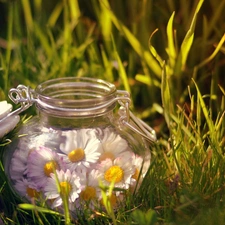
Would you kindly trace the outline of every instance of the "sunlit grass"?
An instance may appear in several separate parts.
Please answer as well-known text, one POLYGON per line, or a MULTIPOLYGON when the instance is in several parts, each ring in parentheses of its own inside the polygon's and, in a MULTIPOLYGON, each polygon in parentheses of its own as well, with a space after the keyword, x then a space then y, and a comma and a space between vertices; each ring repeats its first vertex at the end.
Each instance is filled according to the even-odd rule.
MULTIPOLYGON (((0 165, 0 219, 6 224, 115 224, 194 224, 224 224, 225 219, 224 190, 225 184, 224 137, 225 127, 224 112, 225 108, 224 73, 224 13, 225 1, 184 1, 160 0, 154 3, 150 0, 144 1, 97 0, 87 1, 69 0, 65 1, 59 0, 55 4, 39 0, 21 0, 0 3, 5 9, 4 14, 8 29, 0 32, 1 41, 0 58, 0 100, 7 99, 8 90, 20 83, 34 88, 41 82, 52 78, 68 76, 87 76, 101 78, 115 84, 118 89, 125 89, 132 93, 133 109, 139 117, 145 120, 157 130, 158 142, 151 146, 152 160, 149 170, 139 190, 135 195, 128 195, 122 207, 113 212, 106 195, 104 201, 108 208, 104 211, 99 210, 79 212, 76 218, 68 218, 68 211, 64 214, 53 211, 42 205, 35 205, 24 203, 12 192, 7 181, 2 163, 0 165)), ((4 146, 8 144, 15 133, 13 132, 0 140, 0 155, 2 160, 4 150, 4 146)), ((35 113, 31 110, 27 110, 28 116, 35 113)))

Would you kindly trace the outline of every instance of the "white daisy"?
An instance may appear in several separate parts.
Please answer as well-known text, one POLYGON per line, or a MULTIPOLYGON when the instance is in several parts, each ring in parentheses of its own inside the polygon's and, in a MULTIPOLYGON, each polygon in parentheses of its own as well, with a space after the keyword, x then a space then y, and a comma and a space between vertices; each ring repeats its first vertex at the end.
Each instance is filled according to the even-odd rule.
POLYGON ((28 157, 27 164, 27 177, 29 178, 36 183, 41 186, 44 187, 46 183, 48 177, 57 170, 65 169, 64 168, 64 164, 62 158, 55 152, 50 149, 43 146, 40 146, 36 149, 31 151, 28 157))
POLYGON ((14 187, 16 191, 20 194, 21 197, 24 197, 29 200, 36 199, 40 199, 42 198, 42 194, 41 189, 38 185, 32 182, 27 180, 27 179, 22 178, 22 179, 17 181, 14 187))
MULTIPOLYGON (((20 179, 27 174, 27 166, 28 156, 31 152, 37 148, 37 146, 43 146, 44 144, 48 144, 50 145, 50 140, 48 140, 49 136, 48 133, 44 133, 44 134, 38 136, 27 138, 27 136, 22 137, 18 139, 18 143, 17 148, 13 154, 12 159, 7 159, 12 161, 7 164, 10 164, 9 171, 10 171, 10 175, 13 180, 17 180, 20 179)), ((51 146, 55 147, 54 146, 52 143, 51 146)))
POLYGON ((103 161, 99 164, 97 166, 98 171, 99 169, 100 174, 99 178, 103 183, 105 185, 109 187, 110 183, 114 182, 114 186, 120 188, 124 189, 128 189, 132 182, 131 178, 134 173, 135 168, 133 167, 131 157, 132 156, 130 153, 130 157, 126 158, 120 157, 116 158, 115 160, 107 159, 103 161))
POLYGON ((78 170, 86 170, 92 165, 96 163, 98 159, 100 154, 99 151, 99 141, 96 136, 94 130, 88 129, 80 129, 82 130, 65 131, 62 135, 66 137, 65 143, 60 144, 60 149, 64 154, 62 156, 67 165, 67 168, 71 170, 71 171, 78 170))
POLYGON ((149 168, 150 164, 150 155, 146 155, 146 157, 144 159, 140 156, 136 154, 133 154, 132 157, 132 164, 135 169, 133 174, 131 178, 132 178, 133 182, 131 189, 131 191, 135 191, 135 185, 137 189, 139 188, 149 168))
POLYGON ((148 156, 144 157, 146 158, 144 159, 140 156, 136 154, 133 154, 132 157, 132 164, 135 168, 135 171, 133 175, 132 176, 133 179, 137 181, 139 179, 143 179, 147 172, 150 165, 150 157, 148 156), (141 175, 140 173, 141 171, 141 175))
POLYGON ((19 149, 17 149, 14 153, 12 158, 10 164, 9 170, 10 178, 15 181, 21 179, 26 175, 27 169, 27 163, 28 151, 23 151, 19 149))
POLYGON ((20 118, 18 115, 14 116, 10 116, 9 118, 5 118, 10 112, 12 109, 12 105, 8 103, 6 102, 8 101, 0 101, 0 138, 2 137, 8 133, 12 130, 14 129, 18 122, 19 122, 20 118))
POLYGON ((123 157, 126 157, 126 153, 130 150, 128 146, 127 141, 124 139, 118 134, 114 132, 109 128, 106 128, 103 132, 103 136, 100 141, 101 143, 100 149, 101 153, 99 160, 100 162, 108 158, 112 160, 113 160, 118 157, 122 157, 122 155, 124 155, 123 157))
POLYGON ((5 162, 6 166, 8 164, 10 165, 9 170, 10 175, 11 179, 15 180, 22 179, 23 176, 26 176, 27 172, 27 164, 28 156, 34 147, 35 146, 30 146, 32 145, 30 139, 25 136, 18 139, 18 142, 17 147, 11 159, 6 159, 8 160, 12 160, 9 162, 5 162))
POLYGON ((52 199, 53 201, 51 207, 53 208, 57 207, 62 206, 63 202, 63 198, 68 199, 70 205, 75 202, 75 201, 79 196, 80 191, 81 193, 81 187, 79 174, 69 171, 71 170, 66 170, 66 173, 62 170, 58 171, 57 169, 56 174, 51 174, 51 175, 47 180, 46 187, 45 185, 44 192, 47 199, 52 199))
MULTIPOLYGON (((93 209, 96 205, 101 196, 101 190, 99 187, 99 178, 100 174, 98 170, 93 169, 93 170, 86 174, 81 180, 82 190, 79 196, 79 203, 81 206, 84 205, 84 204, 93 209)), ((78 205, 77 203, 77 207, 79 207, 78 205)))
POLYGON ((32 128, 30 128, 30 124, 28 128, 32 130, 32 133, 36 133, 36 135, 30 135, 29 148, 35 148, 38 146, 44 146, 49 148, 53 150, 54 148, 54 150, 58 149, 59 142, 61 142, 60 138, 62 133, 61 131, 50 129, 52 128, 41 127, 41 130, 38 126, 36 129, 36 123, 34 123, 32 128))

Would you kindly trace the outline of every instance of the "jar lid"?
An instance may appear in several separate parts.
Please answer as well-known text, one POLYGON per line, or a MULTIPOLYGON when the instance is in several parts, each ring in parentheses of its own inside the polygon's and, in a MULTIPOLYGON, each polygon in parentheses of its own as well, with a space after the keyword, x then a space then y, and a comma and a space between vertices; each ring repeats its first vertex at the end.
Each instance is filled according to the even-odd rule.
POLYGON ((154 130, 140 119, 134 116, 129 109, 130 101, 130 96, 127 91, 117 90, 116 89, 115 85, 100 79, 81 77, 82 78, 74 77, 68 77, 64 78, 60 78, 49 80, 38 85, 35 90, 29 88, 23 85, 19 85, 15 88, 10 89, 9 94, 10 99, 16 104, 20 103, 21 107, 9 114, 9 116, 20 113, 30 107, 34 102, 37 108, 43 112, 48 113, 52 116, 65 117, 82 117, 99 116, 113 109, 118 102, 121 106, 119 112, 120 116, 119 120, 122 125, 126 126, 130 129, 139 134, 147 140, 151 142, 156 141, 156 134, 154 130), (129 122, 131 118, 132 123, 129 122))
POLYGON ((67 117, 84 117, 103 114, 113 109, 115 106, 117 95, 116 87, 112 84, 103 80, 99 79, 83 77, 80 78, 69 77, 65 78, 60 78, 47 81, 37 86, 35 90, 36 106, 41 110, 54 116, 67 117))

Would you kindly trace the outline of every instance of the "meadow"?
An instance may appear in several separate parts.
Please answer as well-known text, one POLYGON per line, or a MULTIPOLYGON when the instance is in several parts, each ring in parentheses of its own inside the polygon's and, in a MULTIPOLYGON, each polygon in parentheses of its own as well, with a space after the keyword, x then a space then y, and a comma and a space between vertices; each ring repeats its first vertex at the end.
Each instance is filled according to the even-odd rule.
POLYGON ((21 114, 21 120, 16 129, 0 140, 0 221, 4 224, 85 224, 172 225, 225 224, 225 155, 225 122, 224 118, 225 110, 225 62, 224 58, 225 50, 225 0, 196 0, 192 1, 176 0, 63 0, 52 1, 32 0, 2 0, 0 4, 0 101, 5 100, 9 101, 8 92, 11 88, 21 84, 34 88, 42 82, 50 79, 70 76, 99 78, 111 82, 120 90, 125 90, 131 93, 132 104, 131 109, 134 114, 155 129, 157 136, 157 142, 150 145, 152 159, 149 169, 140 188, 135 195, 127 196, 124 206, 116 210, 86 212, 75 219, 71 219, 68 213, 61 214, 46 207, 23 203, 9 188, 2 161, 5 148, 14 139, 18 128, 36 113, 33 107, 21 114))

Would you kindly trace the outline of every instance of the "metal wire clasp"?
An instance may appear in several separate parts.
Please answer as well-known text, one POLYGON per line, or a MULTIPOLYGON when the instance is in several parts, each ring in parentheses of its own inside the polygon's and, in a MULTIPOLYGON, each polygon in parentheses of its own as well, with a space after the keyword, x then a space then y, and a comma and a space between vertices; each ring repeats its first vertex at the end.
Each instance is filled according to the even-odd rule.
MULTIPOLYGON (((143 121, 135 116, 129 109, 129 107, 130 101, 124 101, 118 100, 118 103, 121 105, 118 112, 120 116, 119 121, 120 119, 120 123, 126 126, 130 129, 136 133, 137 133, 151 143, 155 142, 157 139, 155 130, 148 125, 143 121), (129 121, 132 121, 134 125, 131 125, 133 124, 129 121)), ((116 91, 119 93, 124 95, 125 97, 128 93, 128 97, 129 96, 128 92, 124 91, 116 91)))
POLYGON ((22 112, 29 108, 35 101, 34 94, 34 90, 30 88, 23 85, 18 85, 17 88, 11 88, 8 95, 11 100, 16 104, 19 104, 20 102, 20 107, 8 114, 4 119, 5 119, 13 115, 17 115, 22 112))

